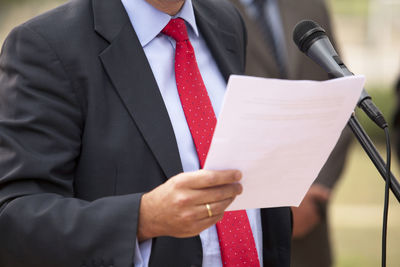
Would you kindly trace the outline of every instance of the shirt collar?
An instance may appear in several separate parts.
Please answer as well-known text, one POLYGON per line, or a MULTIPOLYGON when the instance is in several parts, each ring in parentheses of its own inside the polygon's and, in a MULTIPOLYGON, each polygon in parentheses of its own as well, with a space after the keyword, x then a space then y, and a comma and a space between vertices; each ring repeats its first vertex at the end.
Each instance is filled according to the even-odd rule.
MULTIPOLYGON (((172 17, 169 15, 160 11, 152 6, 147 1, 143 0, 121 0, 127 12, 134 29, 143 48, 156 37, 168 23, 172 17)), ((185 20, 187 25, 191 26, 187 27, 192 29, 196 36, 199 36, 199 34, 195 18, 192 2, 191 0, 186 0, 183 6, 179 12, 173 18, 179 17, 185 20)))

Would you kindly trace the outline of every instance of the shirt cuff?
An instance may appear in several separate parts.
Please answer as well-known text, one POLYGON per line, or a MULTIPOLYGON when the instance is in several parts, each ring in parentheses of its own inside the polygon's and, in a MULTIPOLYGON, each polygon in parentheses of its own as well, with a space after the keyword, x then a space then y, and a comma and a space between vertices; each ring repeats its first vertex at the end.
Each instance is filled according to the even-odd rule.
POLYGON ((135 253, 134 258, 134 266, 137 267, 146 267, 148 266, 151 252, 152 244, 152 239, 147 240, 142 242, 139 244, 138 240, 136 239, 135 253))

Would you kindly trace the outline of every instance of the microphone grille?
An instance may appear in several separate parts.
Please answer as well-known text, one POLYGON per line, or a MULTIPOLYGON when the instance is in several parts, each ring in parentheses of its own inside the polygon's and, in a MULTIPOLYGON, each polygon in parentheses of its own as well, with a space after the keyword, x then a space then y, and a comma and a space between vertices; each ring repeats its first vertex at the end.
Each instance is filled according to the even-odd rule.
POLYGON ((296 25, 293 31, 293 40, 298 47, 302 52, 306 52, 311 45, 317 40, 324 36, 326 36, 326 33, 324 29, 317 23, 311 20, 302 20, 296 25))

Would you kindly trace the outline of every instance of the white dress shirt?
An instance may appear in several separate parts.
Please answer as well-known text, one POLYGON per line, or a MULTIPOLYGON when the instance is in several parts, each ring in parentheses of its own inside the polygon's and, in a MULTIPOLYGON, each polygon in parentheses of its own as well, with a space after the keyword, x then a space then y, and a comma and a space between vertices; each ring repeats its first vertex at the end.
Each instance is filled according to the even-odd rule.
MULTIPOLYGON (((175 40, 159 32, 170 22, 171 16, 156 9, 144 0, 121 0, 127 12, 150 65, 168 112, 176 138, 184 172, 196 171, 200 168, 198 158, 189 128, 180 101, 175 80, 174 62, 175 58, 175 40)), ((186 0, 183 7, 175 17, 183 18, 187 24, 189 39, 194 49, 198 65, 217 118, 220 111, 226 87, 226 83, 215 62, 204 40, 198 30, 191 0, 186 0)), ((222 266, 218 237, 215 225, 200 233, 203 251, 203 266, 216 267, 222 266)), ((262 241, 261 220, 259 210, 247 210, 248 216, 262 267, 262 241)), ((136 267, 148 265, 152 244, 151 239, 136 245, 134 263, 136 267)))

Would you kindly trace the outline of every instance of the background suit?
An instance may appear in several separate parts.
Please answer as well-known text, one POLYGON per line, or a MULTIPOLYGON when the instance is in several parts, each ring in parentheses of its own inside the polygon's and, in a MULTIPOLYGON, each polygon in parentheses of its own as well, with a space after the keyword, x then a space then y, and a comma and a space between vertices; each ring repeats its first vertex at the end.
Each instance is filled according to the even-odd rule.
MULTIPOLYGON (((132 266, 141 194, 163 183, 168 178, 182 171, 181 164, 174 134, 166 109, 146 58, 121 2, 116 0, 74 0, 15 29, 5 42, 0 59, 0 230, 2 243, 8 245, 0 247, 0 267, 39 266, 43 267, 104 266, 132 266)), ((235 9, 225 1, 202 0, 193 2, 199 28, 223 75, 227 79, 231 73, 244 73, 246 35, 242 20, 235 9)), ((290 212, 288 208, 262 210, 264 266, 288 266, 290 249, 290 212)), ((153 240, 150 266, 201 266, 202 254, 199 236, 182 239, 162 237, 153 240)))
MULTIPOLYGON (((248 15, 244 7, 239 0, 231 0, 240 10, 246 24, 248 32, 248 42, 247 53, 246 74, 261 77, 315 80, 325 80, 329 78, 325 71, 299 51, 299 50, 292 40, 292 32, 296 24, 303 19, 310 19, 315 21, 323 27, 334 44, 334 38, 332 38, 332 28, 324 0, 303 0, 299 1, 287 0, 277 0, 283 27, 288 58, 287 70, 286 77, 282 77, 279 71, 278 64, 273 54, 272 44, 268 42, 263 37, 263 32, 258 23, 248 15)), ((322 222, 307 235, 303 238, 299 239, 294 239, 292 245, 292 256, 291 265, 295 267, 314 267, 330 266, 332 262, 332 258, 329 238, 329 234, 326 215, 326 206, 321 207, 322 222)), ((346 155, 351 139, 351 134, 349 129, 345 128, 340 140, 319 175, 315 183, 321 184, 332 189, 339 178, 344 166, 346 155)))

